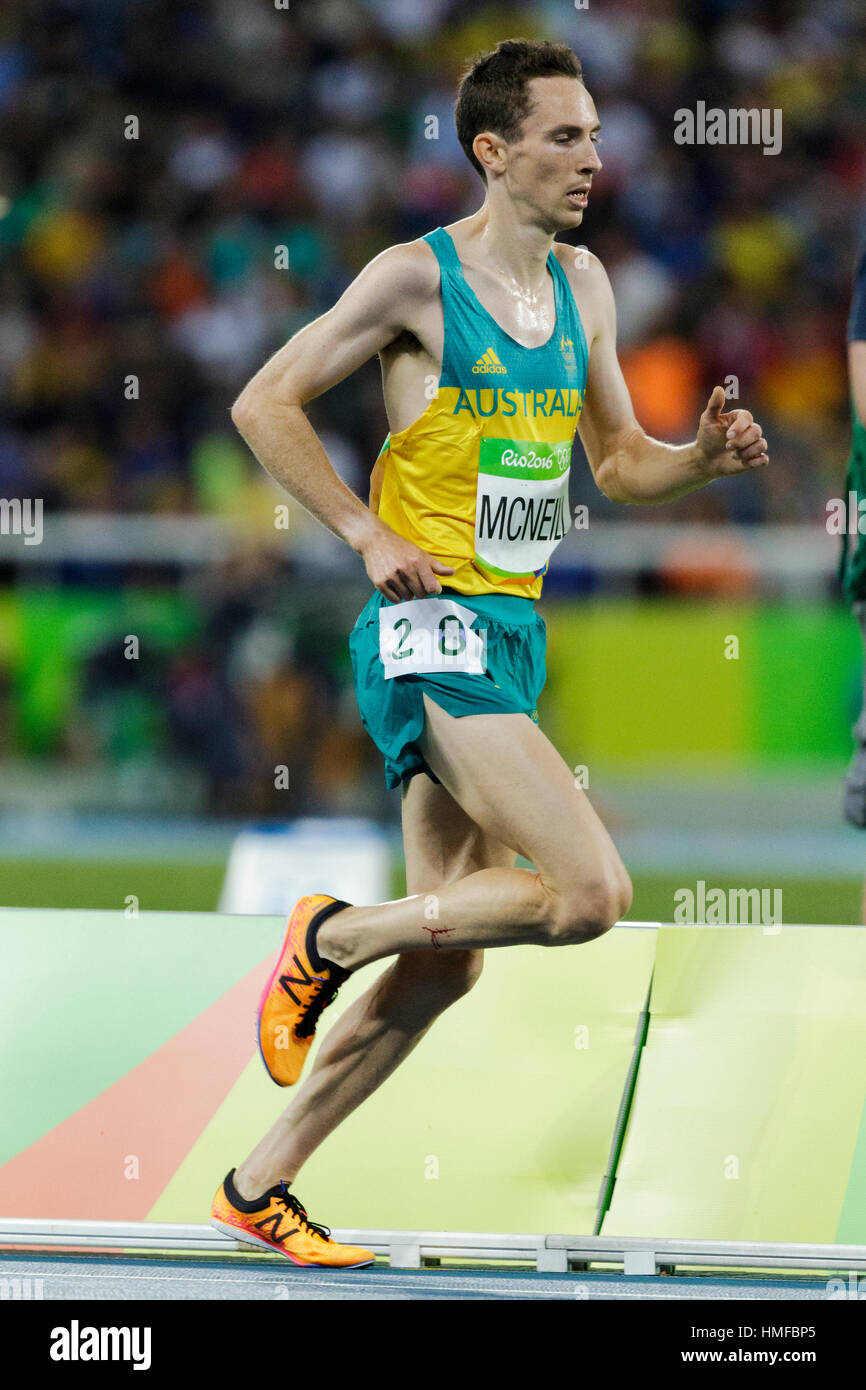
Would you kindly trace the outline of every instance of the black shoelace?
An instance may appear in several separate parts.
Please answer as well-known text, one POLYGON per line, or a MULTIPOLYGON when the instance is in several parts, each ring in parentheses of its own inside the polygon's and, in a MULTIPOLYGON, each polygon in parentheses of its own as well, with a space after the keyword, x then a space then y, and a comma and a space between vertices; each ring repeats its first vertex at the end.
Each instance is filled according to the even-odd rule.
POLYGON ((296 1036, 303 1038, 310 1036, 315 1029, 322 1011, 336 996, 339 991, 339 986, 333 981, 320 981, 302 1020, 295 1029, 296 1036))
POLYGON ((283 1180, 281 1193, 276 1199, 284 1204, 289 1212, 304 1225, 323 1239, 329 1242, 331 1235, 330 1228, 313 1222, 309 1219, 305 1209, 296 1196, 290 1192, 283 1180))

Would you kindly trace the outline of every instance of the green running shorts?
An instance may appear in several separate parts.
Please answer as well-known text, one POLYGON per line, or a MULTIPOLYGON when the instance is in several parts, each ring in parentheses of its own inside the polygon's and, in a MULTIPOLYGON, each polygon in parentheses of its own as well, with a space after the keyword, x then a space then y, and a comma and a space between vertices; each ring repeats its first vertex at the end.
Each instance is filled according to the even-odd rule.
MULTIPOLYGON (((413 606, 427 600, 409 600, 395 605, 376 589, 359 615, 349 638, 356 697, 363 725, 385 758, 385 784, 390 790, 416 773, 425 772, 435 783, 439 780, 425 762, 417 743, 424 726, 423 692, 454 717, 485 713, 525 713, 537 723, 537 701, 546 679, 546 626, 532 599, 509 595, 466 595, 444 588, 439 598, 452 600, 475 615, 469 627, 481 637, 467 638, 457 617, 447 621, 441 648, 450 655, 465 641, 484 642, 483 672, 436 669, 387 677, 380 646, 381 609, 400 608, 400 615, 386 615, 398 627, 396 655, 411 654, 413 647, 413 606)), ((434 660, 440 641, 438 629, 432 628, 434 660)))

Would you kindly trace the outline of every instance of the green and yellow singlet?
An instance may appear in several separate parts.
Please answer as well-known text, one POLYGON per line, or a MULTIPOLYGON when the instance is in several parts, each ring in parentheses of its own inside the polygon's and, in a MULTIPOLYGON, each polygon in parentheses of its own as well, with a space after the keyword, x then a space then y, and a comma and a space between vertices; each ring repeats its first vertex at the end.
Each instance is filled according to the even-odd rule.
POLYGON ((588 349, 580 317, 565 273, 552 250, 547 263, 554 281, 556 316, 553 334, 545 345, 532 349, 522 346, 500 327, 468 286, 451 236, 441 227, 424 237, 439 259, 444 320, 444 352, 438 391, 420 418, 404 430, 389 435, 378 458, 383 468, 378 514, 393 529, 456 570, 441 582, 462 594, 511 594, 534 599, 539 596, 551 553, 571 527, 568 485, 572 445, 586 390, 588 349))

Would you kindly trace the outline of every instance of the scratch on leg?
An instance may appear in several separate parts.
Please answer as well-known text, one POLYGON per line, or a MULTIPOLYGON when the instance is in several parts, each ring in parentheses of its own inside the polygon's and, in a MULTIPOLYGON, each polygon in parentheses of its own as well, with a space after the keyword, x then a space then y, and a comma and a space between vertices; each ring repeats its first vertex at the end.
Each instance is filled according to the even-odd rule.
POLYGON ((456 929, 450 928, 433 928, 425 926, 424 930, 430 933, 433 947, 436 949, 442 949, 437 939, 438 935, 451 934, 456 929))

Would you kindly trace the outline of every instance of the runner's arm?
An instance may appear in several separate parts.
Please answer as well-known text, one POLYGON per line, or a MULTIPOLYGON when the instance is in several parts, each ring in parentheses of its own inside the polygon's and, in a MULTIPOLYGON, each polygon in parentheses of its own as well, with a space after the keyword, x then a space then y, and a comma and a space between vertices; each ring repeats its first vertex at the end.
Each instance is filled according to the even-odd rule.
POLYGON ((412 244, 393 247, 377 256, 352 283, 332 309, 301 330, 263 366, 243 390, 232 408, 232 420, 261 464, 294 499, 363 557, 371 581, 388 597, 397 600, 441 591, 436 575, 455 572, 395 532, 374 514, 379 500, 374 490, 372 511, 339 479, 302 407, 343 380, 406 330, 413 331, 413 321, 422 305, 439 289, 439 269, 425 248, 412 244))
POLYGON ((571 274, 593 276, 590 289, 597 320, 597 330, 590 348, 588 382, 579 431, 597 487, 612 500, 627 503, 656 504, 673 500, 704 485, 718 477, 744 472, 768 462, 766 441, 750 413, 744 410, 722 411, 726 399, 722 387, 716 387, 700 420, 696 441, 682 445, 672 445, 650 438, 637 422, 616 352, 616 322, 614 297, 601 263, 591 256, 590 265, 571 274))
POLYGON ((371 262, 329 311, 299 331, 258 371, 241 393, 231 410, 233 421, 264 468, 318 520, 356 549, 371 526, 371 512, 337 476, 302 407, 346 378, 404 331, 407 305, 419 288, 419 271, 408 247, 393 247, 371 262))

